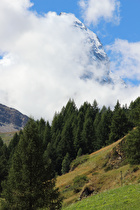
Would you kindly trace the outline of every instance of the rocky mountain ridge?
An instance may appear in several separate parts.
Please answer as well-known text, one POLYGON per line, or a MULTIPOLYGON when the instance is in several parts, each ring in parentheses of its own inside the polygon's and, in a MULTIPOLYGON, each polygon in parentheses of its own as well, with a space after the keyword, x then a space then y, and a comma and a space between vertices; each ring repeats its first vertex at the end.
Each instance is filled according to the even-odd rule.
POLYGON ((26 124, 28 120, 28 117, 17 110, 6 106, 2 104, 0 104, 0 132, 2 133, 16 131, 23 129, 23 128, 26 124))

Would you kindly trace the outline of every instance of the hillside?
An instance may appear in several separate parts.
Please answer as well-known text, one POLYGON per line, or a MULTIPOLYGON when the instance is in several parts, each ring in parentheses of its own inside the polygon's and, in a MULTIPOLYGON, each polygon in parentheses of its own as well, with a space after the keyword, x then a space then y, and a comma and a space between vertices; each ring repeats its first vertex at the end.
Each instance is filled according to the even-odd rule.
POLYGON ((17 110, 6 106, 1 104, 0 105, 0 133, 4 133, 17 131, 23 128, 27 122, 28 121, 28 117, 17 110))
POLYGON ((63 209, 68 210, 78 209, 81 210, 87 210, 92 209, 97 210, 95 209, 102 210, 104 209, 109 210, 120 210, 124 209, 124 210, 128 209, 132 209, 139 210, 140 204, 140 199, 139 201, 140 193, 140 184, 135 184, 137 185, 129 185, 125 186, 115 189, 103 192, 85 199, 83 201, 75 203, 63 209))
POLYGON ((98 194, 105 191, 134 183, 140 183, 140 167, 135 165, 136 166, 131 166, 126 163, 125 157, 122 151, 123 145, 125 138, 123 138, 112 144, 93 153, 88 156, 89 157, 87 161, 77 167, 72 171, 68 173, 57 178, 57 187, 59 187, 61 192, 64 197, 64 206, 74 203, 84 198, 91 194, 92 195, 98 194), (76 183, 76 179, 80 181, 76 183), (83 177, 87 177, 84 180, 83 177))

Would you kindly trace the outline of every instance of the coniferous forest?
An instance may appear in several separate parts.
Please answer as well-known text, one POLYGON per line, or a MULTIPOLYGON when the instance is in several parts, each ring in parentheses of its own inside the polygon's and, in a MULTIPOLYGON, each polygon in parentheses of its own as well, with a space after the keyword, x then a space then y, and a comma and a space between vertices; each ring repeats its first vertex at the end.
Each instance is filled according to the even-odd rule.
MULTIPOLYGON (((140 128, 140 96, 136 100, 131 102, 129 108, 127 105, 123 106, 117 101, 113 111, 108 107, 99 108, 98 104, 95 99, 92 104, 86 102, 78 109, 74 101, 70 99, 66 105, 59 113, 55 113, 51 124, 43 119, 37 120, 30 119, 23 130, 15 134, 9 145, 4 144, 3 140, 0 137, 0 192, 3 199, 3 209, 25 209, 29 210, 45 207, 49 209, 60 209, 62 205, 62 199, 58 190, 55 186, 55 176, 67 173, 70 169, 70 164, 75 158, 85 154, 91 153, 116 141, 124 136, 135 127, 140 128)), ((128 146, 126 150, 131 164, 137 159, 140 164, 140 154, 133 154, 134 150, 130 151, 129 147, 134 148, 134 145, 140 145, 138 141, 140 134, 140 129, 135 132, 131 132, 128 139, 128 146), (135 140, 132 145, 132 138, 136 139, 135 140), (135 155, 136 159, 131 157, 135 155)))

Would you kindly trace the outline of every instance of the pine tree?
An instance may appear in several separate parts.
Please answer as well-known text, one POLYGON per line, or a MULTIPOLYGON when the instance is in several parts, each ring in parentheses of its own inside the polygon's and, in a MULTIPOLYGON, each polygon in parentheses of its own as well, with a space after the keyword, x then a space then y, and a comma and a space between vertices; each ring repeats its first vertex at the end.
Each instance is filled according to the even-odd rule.
POLYGON ((132 164, 140 164, 140 126, 138 126, 135 130, 131 131, 129 135, 127 136, 126 141, 125 148, 126 146, 126 155, 129 163, 132 164))
POLYGON ((45 120, 42 118, 38 121, 37 122, 38 128, 40 137, 42 140, 43 141, 44 140, 44 136, 45 132, 46 124, 45 120))
POLYGON ((16 132, 14 135, 9 144, 8 149, 9 160, 9 164, 11 164, 11 160, 17 146, 19 142, 20 136, 22 134, 22 130, 19 134, 19 136, 16 132))
POLYGON ((77 121, 77 125, 75 126, 74 133, 74 148, 76 153, 78 152, 79 148, 83 148, 84 147, 84 143, 82 142, 82 138, 81 136, 83 128, 84 118, 83 112, 81 110, 78 114, 77 121))
POLYGON ((67 153, 62 162, 62 169, 61 170, 62 174, 64 174, 68 172, 70 168, 70 158, 69 153, 67 153))
POLYGON ((69 118, 65 124, 65 126, 63 128, 61 135, 61 140, 59 146, 61 146, 62 156, 64 157, 67 152, 69 153, 70 157, 74 157, 74 152, 73 137, 73 120, 74 120, 73 118, 69 118))
POLYGON ((139 112, 140 108, 139 110, 140 104, 140 97, 138 97, 133 103, 133 100, 130 104, 129 109, 129 119, 133 124, 133 126, 137 126, 138 125, 140 120, 139 116, 139 112))
MULTIPOLYGON (((106 141, 107 142, 109 138, 110 128, 112 117, 112 112, 109 107, 107 110, 104 106, 103 109, 101 111, 101 118, 97 124, 96 129, 96 139, 97 145, 96 143, 97 149, 98 149, 106 145, 106 141)), ((98 119, 96 120, 95 118, 95 122, 97 121, 98 121, 98 119)), ((95 124, 94 122, 94 127, 95 125, 95 124)), ((97 116, 98 117, 98 113, 97 116)))
POLYGON ((95 99, 92 106, 93 108, 93 122, 95 119, 96 115, 99 111, 98 104, 96 100, 95 99))
POLYGON ((42 207, 47 207, 50 209, 60 209, 61 205, 61 199, 59 198, 59 194, 58 189, 54 189, 55 185, 55 180, 51 181, 50 178, 50 172, 46 170, 45 165, 43 159, 43 153, 42 142, 39 134, 38 127, 36 123, 33 119, 30 119, 27 124, 23 132, 23 134, 20 138, 17 148, 14 154, 12 159, 12 163, 7 181, 3 185, 3 196, 5 199, 5 209, 28 210, 35 210, 42 207))
POLYGON ((60 113, 63 113, 64 121, 65 123, 71 116, 72 115, 77 113, 77 110, 76 105, 73 99, 70 99, 66 105, 66 107, 62 109, 64 110, 60 113))
POLYGON ((116 141, 120 138, 124 136, 128 131, 130 128, 129 122, 124 111, 120 106, 120 104, 118 100, 117 103, 115 107, 113 115, 111 124, 110 128, 110 132, 109 139, 108 143, 112 143, 116 141))
POLYGON ((79 148, 78 152, 77 153, 77 157, 80 157, 82 154, 82 148, 79 148))
POLYGON ((95 134, 93 123, 92 119, 89 117, 88 119, 88 116, 85 120, 82 133, 82 139, 84 146, 82 149, 84 154, 93 152, 94 150, 95 134))
POLYGON ((45 149, 46 149, 49 142, 51 142, 51 127, 48 121, 47 122, 46 127, 44 133, 43 145, 45 149))
POLYGON ((7 158, 8 154, 8 150, 6 145, 4 144, 2 139, 1 138, 0 136, 0 195, 2 191, 1 183, 3 183, 1 182, 5 180, 8 174, 8 156, 7 158))
POLYGON ((101 134, 99 129, 100 129, 101 116, 101 112, 98 112, 96 115, 93 125, 94 126, 95 134, 94 149, 95 151, 99 149, 101 147, 101 143, 100 134, 101 134))

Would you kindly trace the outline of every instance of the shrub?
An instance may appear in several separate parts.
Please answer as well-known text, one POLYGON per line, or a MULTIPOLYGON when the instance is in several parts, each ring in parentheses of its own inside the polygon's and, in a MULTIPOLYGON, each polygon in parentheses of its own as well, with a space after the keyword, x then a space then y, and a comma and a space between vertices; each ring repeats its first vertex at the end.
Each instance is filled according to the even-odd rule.
POLYGON ((137 165, 135 168, 134 166, 133 172, 135 172, 139 170, 139 167, 137 165))
POLYGON ((85 184, 88 180, 88 179, 86 175, 78 175, 80 176, 76 176, 73 181, 75 185, 76 184, 80 184, 84 182, 85 184))
POLYGON ((84 184, 88 182, 88 179, 86 175, 78 175, 80 176, 76 176, 73 180, 73 189, 74 193, 76 193, 80 192, 80 191, 84 185, 84 184))
POLYGON ((71 172, 72 171, 79 165, 85 162, 89 159, 89 156, 87 155, 83 155, 79 157, 78 157, 74 160, 71 162, 70 167, 71 172))

